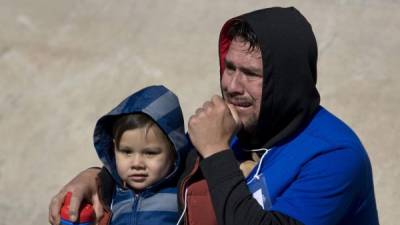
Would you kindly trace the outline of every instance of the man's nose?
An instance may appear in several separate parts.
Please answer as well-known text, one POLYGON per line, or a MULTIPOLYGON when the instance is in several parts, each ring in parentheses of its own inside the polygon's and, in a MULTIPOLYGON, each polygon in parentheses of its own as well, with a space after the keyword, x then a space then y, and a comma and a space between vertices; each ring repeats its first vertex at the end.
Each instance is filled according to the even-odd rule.
POLYGON ((242 80, 242 76, 239 71, 235 71, 235 73, 231 75, 231 78, 228 84, 227 88, 230 93, 242 94, 244 89, 243 90, 242 80))

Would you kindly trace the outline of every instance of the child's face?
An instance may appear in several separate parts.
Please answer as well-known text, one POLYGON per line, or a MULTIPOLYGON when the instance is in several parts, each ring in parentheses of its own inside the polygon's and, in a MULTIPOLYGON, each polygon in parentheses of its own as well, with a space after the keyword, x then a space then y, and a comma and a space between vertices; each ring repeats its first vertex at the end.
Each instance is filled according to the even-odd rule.
POLYGON ((121 178, 128 186, 136 191, 140 191, 165 177, 169 172, 174 160, 174 157, 171 146, 167 138, 157 126, 154 125, 147 128, 139 128, 125 131, 121 136, 119 146, 115 146, 115 154, 118 173, 121 178))

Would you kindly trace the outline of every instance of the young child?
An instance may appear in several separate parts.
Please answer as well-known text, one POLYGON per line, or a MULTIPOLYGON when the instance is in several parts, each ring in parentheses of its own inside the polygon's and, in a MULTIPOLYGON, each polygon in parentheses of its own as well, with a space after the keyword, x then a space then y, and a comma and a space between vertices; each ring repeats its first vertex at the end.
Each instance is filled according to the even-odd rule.
POLYGON ((163 86, 150 86, 139 91, 128 97, 110 112, 99 119, 96 125, 94 135, 94 144, 98 155, 104 166, 97 178, 100 199, 105 209, 105 213, 99 224, 176 224, 178 220, 177 182, 182 154, 186 151, 188 142, 184 132, 184 124, 181 110, 177 96, 163 86))

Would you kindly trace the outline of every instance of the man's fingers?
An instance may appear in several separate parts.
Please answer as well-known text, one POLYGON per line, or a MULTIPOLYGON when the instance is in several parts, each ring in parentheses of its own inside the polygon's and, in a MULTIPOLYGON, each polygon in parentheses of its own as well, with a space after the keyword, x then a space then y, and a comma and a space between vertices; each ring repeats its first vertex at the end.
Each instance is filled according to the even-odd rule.
POLYGON ((203 107, 201 108, 205 109, 205 110, 214 106, 214 103, 211 101, 206 101, 203 105, 203 107))
POLYGON ((203 108, 199 108, 195 111, 195 115, 197 115, 197 117, 200 113, 204 112, 204 109, 203 108))
POLYGON ((224 102, 224 101, 222 97, 218 95, 213 95, 211 99, 213 102, 224 102))
POLYGON ((237 126, 237 130, 240 130, 242 127, 242 123, 239 117, 238 113, 232 104, 227 104, 231 114, 233 118, 234 119, 237 126))
POLYGON ((83 196, 80 194, 73 192, 71 198, 69 208, 70 221, 74 222, 77 220, 80 206, 83 200, 83 196))
POLYGON ((92 200, 93 208, 95 212, 96 220, 96 224, 98 224, 103 215, 104 211, 103 207, 100 202, 98 195, 96 194, 97 195, 93 195, 92 200))
POLYGON ((62 206, 63 201, 65 194, 65 192, 60 192, 52 198, 52 199, 49 206, 49 223, 53 225, 58 225, 60 222, 60 210, 62 206))

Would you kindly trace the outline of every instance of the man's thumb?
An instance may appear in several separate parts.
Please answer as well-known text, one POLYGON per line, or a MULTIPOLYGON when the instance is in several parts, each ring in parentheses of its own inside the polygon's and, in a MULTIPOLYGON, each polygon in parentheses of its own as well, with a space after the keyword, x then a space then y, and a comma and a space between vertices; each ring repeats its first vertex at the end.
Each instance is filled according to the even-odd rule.
POLYGON ((102 205, 99 199, 99 196, 96 194, 92 196, 93 210, 94 208, 96 219, 96 224, 98 224, 103 216, 104 212, 103 206, 102 205))
POLYGON ((229 109, 232 116, 235 121, 236 125, 236 131, 239 131, 242 127, 243 125, 239 117, 238 113, 235 108, 232 104, 227 104, 229 109))

